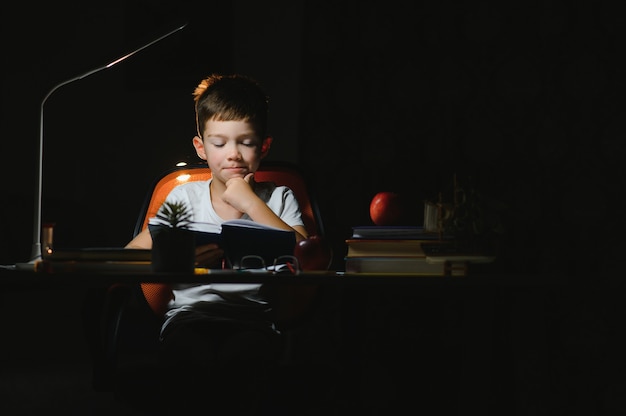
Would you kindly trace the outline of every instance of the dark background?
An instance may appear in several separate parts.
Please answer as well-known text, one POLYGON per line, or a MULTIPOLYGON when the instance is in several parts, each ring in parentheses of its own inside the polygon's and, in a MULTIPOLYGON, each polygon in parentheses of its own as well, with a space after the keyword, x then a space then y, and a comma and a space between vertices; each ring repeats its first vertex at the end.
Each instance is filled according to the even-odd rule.
MULTIPOLYGON (((26 3, 2 7, 3 62, 0 156, 3 182, 0 209, 0 264, 28 261, 31 248, 41 98, 56 84, 119 57, 171 28, 174 21, 189 21, 189 27, 113 68, 59 89, 45 102, 44 221, 55 223, 55 244, 73 246, 119 246, 129 241, 143 198, 154 176, 181 160, 196 161, 191 142, 194 132, 192 92, 199 79, 213 71, 240 72, 257 78, 271 97, 271 128, 275 141, 269 159, 293 161, 310 173, 324 216, 327 235, 335 250, 334 268, 341 268, 351 225, 369 224, 369 201, 378 190, 396 190, 407 197, 416 215, 409 222, 422 224, 422 201, 450 188, 453 176, 472 182, 481 193, 507 207, 502 216, 507 232, 498 239, 498 259, 491 270, 511 274, 533 273, 566 282, 566 289, 523 289, 481 296, 459 312, 446 301, 435 306, 447 316, 470 316, 482 309, 491 320, 483 334, 462 333, 465 339, 482 339, 472 347, 488 361, 495 339, 506 340, 510 360, 490 382, 496 390, 503 373, 518 386, 501 399, 520 414, 620 414, 626 383, 620 338, 624 318, 621 261, 624 251, 625 129, 625 65, 623 57, 626 23, 623 6, 611 1, 464 2, 334 1, 257 2, 239 1, 186 1, 96 3, 56 2, 36 7, 26 3)), ((377 331, 401 339, 393 312, 361 331, 370 335, 377 331)), ((445 337, 457 327, 432 325, 438 336, 445 337)), ((364 377, 362 396, 375 397, 374 390, 364 377)), ((375 370, 389 376, 390 368, 369 363, 375 370)), ((472 386, 472 373, 464 372, 461 382, 472 386)), ((398 345, 386 340, 372 345, 398 345)))
POLYGON ((41 99, 58 83, 109 62, 175 27, 176 22, 188 21, 188 27, 114 67, 55 90, 45 103, 43 207, 42 221, 55 223, 55 244, 67 246, 119 246, 129 240, 147 188, 156 175, 181 160, 198 161, 190 142, 194 134, 192 92, 200 78, 214 71, 244 73, 259 79, 271 97, 271 130, 276 140, 269 159, 294 161, 309 173, 319 198, 329 239, 335 248, 335 268, 341 268, 350 226, 369 224, 369 201, 378 190, 395 190, 408 197, 414 216, 407 222, 423 224, 423 201, 450 189, 454 176, 507 208, 501 216, 507 232, 500 240, 498 264, 505 269, 552 270, 569 266, 564 258, 576 253, 576 270, 597 270, 624 248, 618 229, 623 229, 624 145, 623 14, 612 2, 542 2, 504 5, 499 2, 433 2, 404 3, 298 1, 287 5, 247 1, 205 2, 185 1, 99 3, 63 2, 34 9, 24 3, 6 7, 3 19, 2 153, 3 201, 0 217, 1 264, 9 264, 30 259, 41 99))

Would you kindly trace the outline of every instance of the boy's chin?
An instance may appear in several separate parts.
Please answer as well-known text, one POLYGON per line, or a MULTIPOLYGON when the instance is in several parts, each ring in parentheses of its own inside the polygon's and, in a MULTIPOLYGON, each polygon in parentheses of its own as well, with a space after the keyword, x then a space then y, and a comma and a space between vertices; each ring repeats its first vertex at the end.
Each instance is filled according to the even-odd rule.
POLYGON ((250 171, 246 168, 225 168, 223 169, 222 170, 222 175, 228 178, 232 178, 239 177, 244 178, 249 172, 250 171))
POLYGON ((224 182, 227 182, 228 180, 241 179, 245 179, 245 178, 247 174, 236 174, 224 173, 220 176, 224 179, 224 182))

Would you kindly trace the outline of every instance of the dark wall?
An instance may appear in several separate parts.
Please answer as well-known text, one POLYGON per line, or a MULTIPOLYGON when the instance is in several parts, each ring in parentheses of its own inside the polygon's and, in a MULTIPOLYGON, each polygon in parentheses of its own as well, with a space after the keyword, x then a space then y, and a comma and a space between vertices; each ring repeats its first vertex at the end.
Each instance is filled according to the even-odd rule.
POLYGON ((314 175, 323 200, 329 230, 340 241, 348 236, 352 225, 369 223, 368 202, 377 191, 394 190, 408 195, 415 203, 415 224, 422 224, 420 203, 450 188, 455 174, 461 182, 471 181, 481 193, 505 205, 506 234, 501 241, 500 261, 504 270, 600 271, 625 248, 622 240, 625 179, 624 158, 624 65, 620 50, 625 36, 620 10, 606 2, 537 2, 512 4, 508 2, 418 2, 307 2, 303 30, 303 50, 301 158, 314 175))

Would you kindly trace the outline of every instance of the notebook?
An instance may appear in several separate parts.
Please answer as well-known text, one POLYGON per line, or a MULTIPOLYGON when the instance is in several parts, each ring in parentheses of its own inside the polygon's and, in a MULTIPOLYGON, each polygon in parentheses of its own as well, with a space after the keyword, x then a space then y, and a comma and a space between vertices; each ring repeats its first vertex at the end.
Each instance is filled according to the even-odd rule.
POLYGON ((113 261, 117 262, 128 261, 151 261, 151 250, 147 249, 127 249, 123 247, 89 247, 85 248, 56 248, 51 251, 43 250, 42 258, 47 261, 113 261))
MULTIPOLYGON (((241 266, 241 259, 245 256, 257 256, 262 258, 266 266, 273 265, 274 259, 286 255, 293 255, 296 241, 294 232, 276 228, 245 219, 228 220, 219 226, 197 222, 195 222, 193 231, 195 235, 196 245, 202 245, 210 243, 217 243, 224 251, 230 267, 237 268, 241 266)), ((152 233, 159 224, 149 222, 148 226, 152 233)))

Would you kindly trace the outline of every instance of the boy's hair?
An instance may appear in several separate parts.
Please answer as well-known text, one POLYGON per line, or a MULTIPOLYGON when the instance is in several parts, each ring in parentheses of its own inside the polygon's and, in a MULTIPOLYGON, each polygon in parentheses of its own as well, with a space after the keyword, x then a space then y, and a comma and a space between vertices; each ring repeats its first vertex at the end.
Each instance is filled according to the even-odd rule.
POLYGON ((266 137, 267 129, 268 98, 261 87, 255 80, 239 74, 229 75, 212 74, 200 82, 193 92, 193 97, 195 102, 196 120, 196 126, 200 138, 208 120, 229 121, 246 121, 250 123, 261 140, 266 137))

